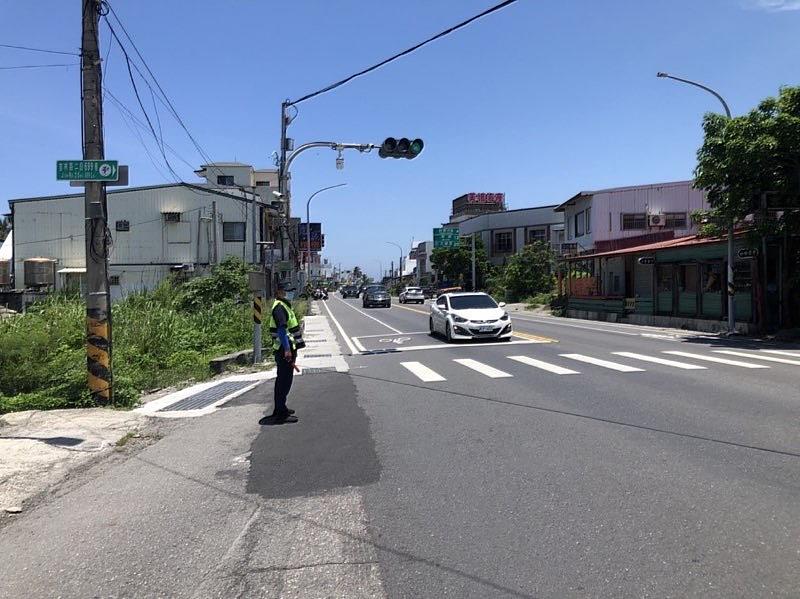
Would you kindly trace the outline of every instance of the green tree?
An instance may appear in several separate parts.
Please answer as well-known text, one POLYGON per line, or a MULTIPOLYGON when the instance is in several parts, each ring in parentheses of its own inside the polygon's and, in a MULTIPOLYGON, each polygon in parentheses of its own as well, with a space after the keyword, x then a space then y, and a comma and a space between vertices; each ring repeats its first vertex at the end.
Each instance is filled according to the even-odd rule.
POLYGON ((526 297, 542 293, 548 293, 552 291, 555 283, 554 274, 555 258, 550 246, 547 242, 538 241, 525 246, 522 251, 511 257, 506 265, 503 275, 503 283, 510 300, 518 301, 526 297))
POLYGON ((782 87, 777 97, 768 97, 748 114, 730 119, 714 114, 707 114, 703 121, 704 141, 697 154, 698 162, 695 173, 696 187, 706 190, 711 210, 692 215, 706 225, 701 229, 704 234, 720 234, 728 222, 740 221, 750 214, 759 214, 761 195, 768 191, 771 205, 786 208, 777 218, 757 218, 750 232, 757 239, 767 235, 784 237, 788 253, 784 270, 787 274, 784 301, 791 308, 784 313, 794 316, 796 325, 800 312, 800 214, 800 87, 782 87))
MULTIPOLYGON (((458 247, 452 248, 435 248, 431 254, 431 266, 438 271, 441 277, 465 287, 471 287, 471 242, 470 238, 464 238, 458 247)), ((476 266, 477 290, 485 287, 487 279, 491 276, 493 268, 488 259, 485 248, 480 238, 476 236, 476 266)))
POLYGON ((2 217, 0 220, 0 242, 2 242, 8 235, 11 230, 11 223, 9 217, 2 217))

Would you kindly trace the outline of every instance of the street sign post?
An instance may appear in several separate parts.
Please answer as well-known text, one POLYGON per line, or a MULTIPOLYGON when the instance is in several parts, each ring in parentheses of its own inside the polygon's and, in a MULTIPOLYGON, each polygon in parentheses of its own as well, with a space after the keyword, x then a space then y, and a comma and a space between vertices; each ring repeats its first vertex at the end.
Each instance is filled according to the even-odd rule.
POLYGON ((114 160, 57 160, 57 180, 64 181, 78 181, 113 182, 118 180, 119 176, 119 170, 118 161, 114 160))
POLYGON ((449 227, 433 228, 433 234, 434 248, 448 248, 459 247, 460 243, 460 236, 458 228, 449 227))

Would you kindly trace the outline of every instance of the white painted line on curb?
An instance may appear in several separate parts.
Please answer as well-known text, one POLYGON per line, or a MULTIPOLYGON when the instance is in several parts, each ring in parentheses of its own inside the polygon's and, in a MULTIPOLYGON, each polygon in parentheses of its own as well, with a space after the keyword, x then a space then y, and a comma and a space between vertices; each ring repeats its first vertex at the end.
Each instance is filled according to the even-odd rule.
POLYGON ((351 354, 355 354, 359 353, 355 347, 347 334, 344 330, 342 326, 334 316, 331 311, 328 307, 326 303, 323 302, 323 305, 328 313, 328 314, 340 333, 344 340, 350 350, 351 354))
POLYGON ((336 298, 338 301, 352 309, 369 318, 375 321, 398 334, 403 334, 401 331, 387 324, 375 317, 359 309, 347 302, 338 298, 336 298))
POLYGON ((555 374, 562 375, 579 374, 579 372, 566 368, 521 355, 522 356, 508 356, 508 358, 524 364, 550 372, 555 374))
POLYGON ((446 381, 446 379, 431 369, 419 362, 401 362, 400 364, 424 382, 439 382, 446 381))
POLYGON ((595 365, 617 371, 622 372, 644 372, 644 370, 639 368, 629 366, 617 363, 579 354, 559 354, 563 357, 595 365))
POLYGON ((454 359, 453 361, 491 378, 506 378, 513 377, 513 375, 472 359, 454 359))
POLYGON ((769 366, 720 358, 714 356, 710 356, 674 350, 670 350, 662 352, 667 354, 674 355, 712 362, 742 367, 744 368, 757 369, 769 368, 769 366))
POLYGON ((664 365, 686 370, 696 370, 707 369, 707 367, 698 365, 675 361, 641 354, 630 352, 612 352, 612 354, 639 360, 664 365))
POLYGON ((784 358, 780 358, 771 356, 758 355, 744 352, 728 350, 711 350, 715 353, 718 353, 743 357, 772 362, 785 364, 796 365, 800 366, 800 360, 792 360, 784 358))

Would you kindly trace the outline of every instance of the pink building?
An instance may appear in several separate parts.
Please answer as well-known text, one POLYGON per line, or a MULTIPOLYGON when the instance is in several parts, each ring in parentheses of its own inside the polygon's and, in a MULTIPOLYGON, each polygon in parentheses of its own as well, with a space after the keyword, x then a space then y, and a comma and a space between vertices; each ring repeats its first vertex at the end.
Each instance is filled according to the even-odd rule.
POLYGON ((692 211, 709 208, 703 192, 693 187, 693 180, 613 188, 595 191, 582 191, 557 207, 555 212, 564 212, 566 244, 574 244, 573 251, 580 253, 590 251, 606 251, 695 234, 697 230, 690 217, 692 211))

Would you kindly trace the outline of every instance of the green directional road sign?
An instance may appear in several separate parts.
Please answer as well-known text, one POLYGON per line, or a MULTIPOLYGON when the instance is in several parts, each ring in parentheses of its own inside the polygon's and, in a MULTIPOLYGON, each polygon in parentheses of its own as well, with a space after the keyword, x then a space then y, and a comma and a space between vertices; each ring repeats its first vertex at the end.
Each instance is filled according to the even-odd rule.
POLYGON ((433 234, 434 248, 447 248, 458 247, 460 243, 459 230, 458 228, 449 227, 433 228, 433 234))
POLYGON ((118 161, 114 160, 59 160, 57 163, 57 180, 76 181, 101 181, 113 182, 117 181, 119 177, 119 172, 118 161))

